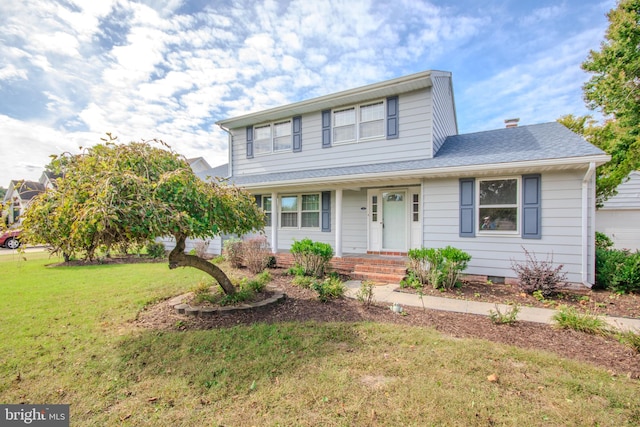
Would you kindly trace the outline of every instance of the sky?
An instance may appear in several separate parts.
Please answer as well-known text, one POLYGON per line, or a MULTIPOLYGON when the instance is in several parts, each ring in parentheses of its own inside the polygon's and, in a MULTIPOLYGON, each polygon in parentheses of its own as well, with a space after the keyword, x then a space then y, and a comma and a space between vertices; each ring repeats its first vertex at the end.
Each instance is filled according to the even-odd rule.
POLYGON ((423 71, 438 70, 451 71, 460 134, 504 127, 504 119, 518 117, 521 125, 553 121, 565 114, 596 114, 586 109, 581 88, 590 76, 579 68, 591 50, 598 50, 608 24, 606 13, 615 6, 615 0, 424 0, 294 0, 290 1, 248 0, 23 0, 0 2, 0 186, 7 188, 11 179, 38 179, 53 154, 78 153, 110 132, 123 142, 159 138, 185 157, 204 157, 212 167, 228 162, 227 136, 214 122, 224 119, 423 71))

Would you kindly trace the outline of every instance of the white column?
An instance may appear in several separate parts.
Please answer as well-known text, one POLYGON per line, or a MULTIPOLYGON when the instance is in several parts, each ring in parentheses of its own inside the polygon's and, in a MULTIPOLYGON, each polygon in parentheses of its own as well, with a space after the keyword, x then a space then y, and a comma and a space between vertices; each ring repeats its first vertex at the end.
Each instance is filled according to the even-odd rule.
POLYGON ((336 189, 335 206, 336 204, 336 214, 335 237, 335 257, 342 257, 342 226, 343 220, 342 216, 343 193, 343 189, 336 189))
POLYGON ((272 253, 278 253, 278 235, 279 213, 279 208, 278 195, 276 192, 272 192, 271 195, 272 210, 271 217, 271 239, 272 253))

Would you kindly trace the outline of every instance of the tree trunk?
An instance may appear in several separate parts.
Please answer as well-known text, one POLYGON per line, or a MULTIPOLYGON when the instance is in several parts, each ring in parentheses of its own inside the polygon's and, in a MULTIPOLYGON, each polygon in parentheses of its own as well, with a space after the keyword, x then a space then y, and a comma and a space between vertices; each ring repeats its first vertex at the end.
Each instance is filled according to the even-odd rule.
POLYGON ((234 286, 225 273, 217 266, 197 256, 189 255, 184 253, 185 247, 186 236, 182 235, 174 235, 176 241, 176 245, 169 255, 169 268, 174 269, 178 267, 194 267, 210 275, 217 281, 227 296, 233 294, 237 291, 234 286))

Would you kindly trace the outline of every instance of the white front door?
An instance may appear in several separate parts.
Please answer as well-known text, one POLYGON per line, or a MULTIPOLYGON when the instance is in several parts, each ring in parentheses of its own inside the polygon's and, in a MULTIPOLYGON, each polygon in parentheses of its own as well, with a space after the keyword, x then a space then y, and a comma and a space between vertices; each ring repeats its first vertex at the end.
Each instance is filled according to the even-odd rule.
POLYGON ((408 236, 408 210, 407 194, 406 190, 381 190, 377 189, 368 191, 369 207, 369 235, 368 250, 373 251, 406 252, 408 248, 407 246, 408 236))
POLYGON ((382 244, 383 250, 390 251, 396 251, 407 252, 407 210, 406 191, 394 191, 392 192, 382 192, 382 244))

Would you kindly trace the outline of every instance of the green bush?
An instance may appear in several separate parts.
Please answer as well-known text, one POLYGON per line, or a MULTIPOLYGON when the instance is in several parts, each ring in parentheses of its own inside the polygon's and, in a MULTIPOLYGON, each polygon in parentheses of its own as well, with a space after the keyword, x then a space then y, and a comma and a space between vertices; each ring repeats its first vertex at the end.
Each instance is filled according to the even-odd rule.
MULTIPOLYGON (((409 263, 409 274, 424 284, 430 284, 437 289, 452 289, 458 282, 460 273, 466 269, 471 257, 468 253, 454 247, 448 246, 444 248, 428 248, 412 249, 408 251, 409 263)), ((415 280, 410 279, 410 283, 415 284, 415 280)))
POLYGON ((573 307, 562 306, 553 316, 553 319, 559 328, 570 329, 595 335, 608 335, 610 332, 607 322, 598 316, 586 313, 579 312, 573 307))
POLYGON ((346 290, 343 282, 338 278, 333 277, 329 277, 321 282, 315 281, 310 287, 318 293, 318 297, 321 302, 326 302, 331 299, 339 298, 343 297, 346 290))
POLYGON ((150 241, 146 246, 146 251, 148 255, 152 258, 157 259, 166 257, 166 253, 164 244, 160 242, 150 241))
POLYGON ((409 272, 406 277, 403 278, 400 282, 400 287, 403 288, 409 288, 418 289, 422 288, 423 284, 414 271, 409 271, 409 272))
POLYGON ((329 244, 318 242, 314 242, 310 239, 306 238, 299 241, 295 240, 291 247, 290 251, 293 256, 296 265, 303 268, 305 275, 319 277, 323 277, 327 266, 334 254, 333 249, 329 244))
POLYGON ((315 281, 315 279, 311 277, 302 275, 296 275, 292 281, 292 285, 293 284, 300 287, 309 289, 315 281))
POLYGON ((597 249, 608 249, 612 248, 614 244, 612 240, 605 234, 601 232, 596 231, 595 236, 595 245, 597 249))
POLYGON ((640 251, 633 253, 628 250, 606 249, 596 249, 596 287, 622 293, 640 292, 640 251))

